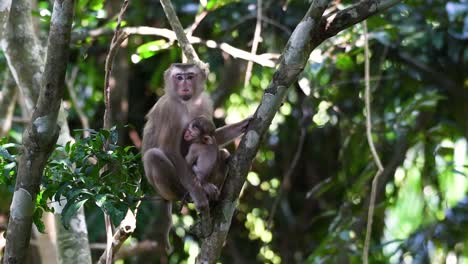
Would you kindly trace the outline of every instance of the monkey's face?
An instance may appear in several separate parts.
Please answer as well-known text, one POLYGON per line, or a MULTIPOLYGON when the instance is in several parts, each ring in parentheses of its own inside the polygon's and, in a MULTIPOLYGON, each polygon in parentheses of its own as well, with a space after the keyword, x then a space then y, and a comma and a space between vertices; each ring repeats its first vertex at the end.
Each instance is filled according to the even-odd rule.
POLYGON ((191 142, 200 137, 201 132, 198 127, 195 126, 191 123, 184 132, 183 139, 184 137, 184 141, 189 142, 191 142))
POLYGON ((175 71, 172 77, 173 81, 173 86, 176 90, 177 94, 182 100, 186 101, 191 99, 194 93, 195 87, 196 89, 196 84, 197 74, 193 71, 188 70, 188 71, 179 72, 175 71))

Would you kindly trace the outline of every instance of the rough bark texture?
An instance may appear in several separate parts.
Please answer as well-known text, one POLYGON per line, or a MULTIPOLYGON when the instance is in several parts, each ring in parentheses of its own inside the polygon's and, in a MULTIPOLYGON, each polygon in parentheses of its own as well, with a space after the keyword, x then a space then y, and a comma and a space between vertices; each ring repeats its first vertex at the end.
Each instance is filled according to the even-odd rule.
POLYGON ((81 207, 76 215, 76 216, 71 219, 70 224, 70 230, 65 230, 64 226, 60 222, 62 217, 58 214, 55 214, 55 219, 57 231, 57 240, 61 243, 57 243, 58 255, 58 263, 69 264, 82 264, 91 263, 91 258, 89 245, 87 237, 88 235, 87 226, 85 220, 84 211, 81 207), (83 247, 79 247, 80 244, 83 247))
POLYGON ((376 13, 386 9, 399 2, 399 0, 363 1, 337 13, 333 18, 322 18, 323 13, 328 4, 329 0, 314 0, 304 18, 297 26, 290 38, 283 53, 279 66, 265 92, 253 119, 249 125, 248 129, 230 163, 229 172, 222 195, 223 202, 213 210, 214 222, 214 232, 207 238, 202 240, 201 252, 197 259, 197 263, 216 263, 227 236, 232 218, 240 192, 253 159, 257 152, 262 137, 266 132, 272 120, 282 103, 289 87, 303 70, 311 52, 322 42, 340 31, 357 23, 376 13))
POLYGON ((12 1, 9 18, 4 35, 4 39, 0 43, 8 63, 11 72, 18 86, 26 88, 20 90, 24 97, 28 110, 32 111, 34 104, 34 99, 38 98, 41 82, 41 78, 44 67, 41 49, 37 39, 34 34, 34 30, 31 13, 31 1, 21 0, 12 1))
MULTIPOLYGON (((43 170, 46 162, 58 138, 60 129, 57 124, 57 120, 64 89, 64 82, 68 57, 71 26, 73 20, 74 0, 56 0, 54 5, 49 36, 47 57, 37 104, 30 123, 23 134, 23 148, 22 153, 18 160, 18 171, 16 184, 10 211, 10 215, 4 259, 4 263, 23 263, 30 239, 32 222, 32 217, 34 210, 34 202, 39 188, 43 170)), ((11 10, 10 19, 14 17, 13 12, 20 11, 18 8, 20 1, 14 1, 11 10)), ((23 28, 19 30, 9 31, 8 35, 15 35, 19 32, 25 32, 30 31, 23 28)), ((34 72, 30 76, 40 77, 40 73, 34 72)), ((40 54, 38 50, 33 51, 36 57, 40 54)), ((28 48, 37 47, 33 36, 32 39, 34 46, 28 48)), ((10 22, 9 27, 18 26, 10 22)), ((32 23, 29 21, 25 23, 32 27, 32 23)), ((14 73, 15 78, 18 83, 18 75, 14 73)), ((13 51, 9 48, 7 44, 6 50, 13 51)), ((24 62, 20 57, 18 62, 24 62)), ((9 64, 14 62, 9 60, 9 64)), ((20 3, 29 3, 25 1, 20 3)), ((14 54, 20 56, 23 54, 14 54)))
POLYGON ((0 41, 2 40, 4 32, 6 31, 6 27, 8 19, 11 6, 11 0, 2 0, 0 3, 0 41))
MULTIPOLYGON (((135 230, 136 226, 136 219, 135 214, 128 209, 126 217, 122 221, 119 226, 116 230, 112 238, 111 260, 113 260, 115 255, 119 250, 127 239, 132 235, 135 230)), ((106 258, 107 258, 107 247, 106 251, 102 254, 97 263, 102 264, 109 263, 106 258)))
POLYGON ((5 75, 4 83, 2 88, 0 92, 0 137, 6 136, 11 127, 13 114, 16 100, 17 98, 17 94, 18 88, 17 90, 16 83, 10 75, 8 70, 5 75))

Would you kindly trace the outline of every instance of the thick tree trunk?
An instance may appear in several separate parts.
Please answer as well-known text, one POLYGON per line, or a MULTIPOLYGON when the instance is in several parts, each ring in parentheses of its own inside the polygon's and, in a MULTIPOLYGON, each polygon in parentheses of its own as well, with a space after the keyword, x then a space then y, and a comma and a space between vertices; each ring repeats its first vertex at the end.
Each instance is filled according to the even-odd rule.
MULTIPOLYGON (((43 170, 46 162, 53 149, 59 135, 59 128, 56 123, 64 90, 64 82, 68 58, 70 35, 74 9, 74 0, 56 0, 54 5, 48 42, 48 51, 38 100, 31 121, 23 135, 23 150, 18 160, 18 168, 17 179, 11 207, 7 236, 7 241, 4 258, 4 263, 24 263, 25 253, 29 245, 31 233, 32 219, 34 211, 34 203, 39 188, 43 170)), ((25 12, 29 11, 29 6, 25 6, 26 10, 20 10, 14 7, 21 7, 20 1, 13 1, 10 17, 12 19, 14 11, 25 12)), ((12 32, 10 27, 8 35, 16 35, 19 31, 26 32, 25 27, 12 32)), ((32 72, 31 74, 36 80, 40 79, 40 72, 32 72)), ((13 74, 18 83, 18 76, 17 72, 13 74)), ((7 55, 10 65, 12 57, 7 55)), ((6 50, 10 49, 10 45, 6 44, 6 50)), ((23 66, 23 70, 29 70, 28 67, 23 66)), ((17 26, 10 23, 9 27, 17 26)), ((30 20, 26 23, 32 24, 30 20)))

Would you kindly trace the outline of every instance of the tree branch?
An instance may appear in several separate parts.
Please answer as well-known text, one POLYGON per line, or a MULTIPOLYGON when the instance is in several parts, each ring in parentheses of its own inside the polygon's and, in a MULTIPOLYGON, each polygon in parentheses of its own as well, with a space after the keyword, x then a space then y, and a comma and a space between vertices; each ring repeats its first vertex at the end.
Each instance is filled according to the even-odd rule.
MULTIPOLYGON (((257 0, 257 19, 254 34, 253 40, 252 42, 251 55, 256 55, 261 36, 261 31, 262 11, 262 0, 257 0)), ((253 65, 252 61, 248 61, 248 62, 245 75, 244 84, 244 88, 249 82, 251 77, 253 65)))
POLYGON ((383 173, 384 169, 381 161, 374 145, 372 137, 372 124, 371 115, 370 92, 370 70, 368 38, 367 24, 365 20, 363 23, 365 44, 364 48, 365 52, 365 102, 366 124, 366 135, 370 150, 373 158, 378 170, 372 181, 372 187, 371 191, 369 208, 368 212, 366 234, 365 238, 365 242, 363 250, 363 263, 366 264, 368 263, 368 259, 369 247, 372 230, 373 217, 375 208, 376 193, 379 176, 383 173))
POLYGON ((326 39, 330 37, 335 35, 341 31, 354 25, 364 20, 373 15, 381 12, 391 7, 400 2, 400 0, 368 0, 366 1, 361 1, 345 9, 326 17, 325 16, 321 23, 325 22, 325 29, 323 33, 325 38, 326 39))
POLYGON ((462 89, 459 89, 459 86, 449 77, 440 70, 434 69, 423 63, 419 61, 409 54, 401 51, 395 48, 390 48, 390 54, 394 56, 402 62, 419 72, 442 87, 446 88, 449 92, 455 96, 459 95, 462 89))
MULTIPOLYGON (((41 75, 44 70, 44 63, 40 46, 34 34, 34 28, 31 13, 31 1, 14 0, 11 4, 9 19, 6 28, 6 32, 2 32, 4 40, 0 42, 1 46, 6 58, 13 77, 18 85, 28 110, 31 113, 35 104, 34 98, 38 98, 41 85, 41 75)), ((7 4, 5 1, 0 5, 7 4)))
POLYGON ((124 0, 122 7, 119 14, 117 24, 110 46, 105 62, 105 70, 104 89, 105 109, 104 114, 103 129, 110 129, 111 126, 109 114, 111 113, 110 104, 110 89, 109 80, 112 73, 112 69, 115 56, 119 48, 122 43, 128 36, 121 28, 122 19, 127 9, 128 5, 128 0, 124 0))
MULTIPOLYGON (((113 35, 108 53, 105 62, 105 74, 103 90, 104 96, 105 108, 103 118, 103 129, 111 129, 111 120, 109 115, 111 114, 110 93, 110 87, 109 83, 112 72, 114 59, 122 43, 128 36, 128 35, 123 32, 121 28, 123 17, 128 7, 128 0, 124 0, 118 16, 116 28, 113 35)), ((106 249, 99 259, 98 263, 104 263, 108 264, 112 263, 112 259, 115 254, 123 243, 134 230, 130 225, 124 225, 126 219, 122 220, 121 226, 113 236, 112 234, 113 230, 113 226, 108 212, 104 212, 105 226, 107 241, 106 249)), ((104 150, 107 150, 109 143, 109 138, 103 146, 104 150)), ((129 209, 127 215, 131 214, 132 217, 133 215, 129 209)), ((105 170, 106 169, 102 169, 101 173, 105 170)))
POLYGON ((18 173, 11 208, 7 237, 7 241, 4 259, 4 263, 23 263, 25 258, 30 239, 34 204, 45 164, 56 143, 60 130, 56 123, 64 91, 64 81, 68 59, 70 35, 73 18, 74 0, 61 0, 54 3, 48 42, 48 49, 45 67, 42 77, 42 83, 39 96, 31 122, 23 134, 23 151, 18 160, 18 173))
POLYGON ((219 256, 228 232, 239 194, 251 165, 252 161, 256 154, 262 137, 266 132, 273 118, 280 107, 286 95, 288 88, 297 78, 304 68, 310 54, 321 42, 343 29, 363 20, 371 15, 383 10, 397 3, 399 0, 368 1, 359 3, 349 9, 338 12, 334 19, 340 18, 326 28, 321 16, 328 5, 329 0, 314 0, 302 21, 297 26, 290 38, 283 53, 279 66, 273 77, 247 130, 229 164, 229 171, 219 206, 213 209, 213 225, 214 231, 210 236, 202 240, 201 252, 197 259, 197 263, 214 263, 219 256), (347 12, 351 9, 356 11, 350 16, 347 12))
POLYGON ((239 194, 253 159, 259 147, 261 137, 265 134, 273 118, 285 97, 288 87, 295 81, 307 62, 308 56, 315 46, 310 45, 311 33, 315 30, 322 15, 328 4, 329 0, 314 0, 305 16, 293 32, 286 46, 278 69, 275 73, 271 82, 265 92, 258 108, 237 150, 232 157, 229 167, 229 172, 222 193, 220 205, 214 209, 213 232, 210 236, 202 240, 201 252, 197 259, 197 263, 215 263, 220 253, 228 232, 239 194))
POLYGON ((106 250, 103 253, 99 259, 97 263, 100 264, 109 263, 113 262, 108 262, 110 254, 110 259, 113 259, 115 255, 119 250, 125 241, 134 231, 136 227, 136 218, 134 214, 128 209, 126 217, 122 221, 113 236, 111 240, 111 248, 109 252, 109 242, 106 246, 106 250))
MULTIPOLYGON (((202 38, 190 36, 188 38, 191 44, 202 44, 209 48, 213 49, 217 48, 229 54, 235 58, 239 58, 248 61, 252 61, 265 67, 275 67, 276 64, 274 60, 279 59, 279 54, 274 54, 268 53, 257 55, 253 55, 247 51, 239 49, 225 42, 219 43, 213 40, 202 40, 202 38)), ((143 26, 138 27, 127 27, 122 29, 127 35, 139 35, 158 36, 166 38, 171 42, 177 40, 177 37, 175 33, 169 29, 143 26)), ((103 35, 112 34, 114 31, 107 29, 97 29, 87 32, 83 31, 79 32, 74 32, 74 40, 76 41, 84 39, 88 36, 92 38, 96 38, 103 35)))
MULTIPOLYGON (((193 47, 189 41, 177 16, 172 5, 170 0, 160 0, 161 4, 163 8, 167 18, 171 26, 175 33, 180 44, 180 46, 184 54, 187 58, 189 63, 194 63, 198 64, 201 62, 193 47)), ((205 66, 203 69, 207 69, 204 64, 200 66, 205 66)))
POLYGON ((78 99, 76 93, 74 89, 75 80, 78 73, 78 67, 74 67, 72 70, 71 76, 65 81, 68 92, 73 105, 79 117, 81 124, 83 128, 83 135, 84 137, 88 137, 90 133, 88 131, 90 127, 88 118, 81 108, 78 103, 78 99))

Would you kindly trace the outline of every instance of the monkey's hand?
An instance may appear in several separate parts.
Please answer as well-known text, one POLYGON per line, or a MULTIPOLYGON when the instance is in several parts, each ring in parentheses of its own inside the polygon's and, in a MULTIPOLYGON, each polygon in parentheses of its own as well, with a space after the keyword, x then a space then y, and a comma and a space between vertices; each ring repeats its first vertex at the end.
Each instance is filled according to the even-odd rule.
POLYGON ((205 219, 201 218, 201 219, 191 226, 189 230, 189 233, 191 233, 199 238, 205 238, 209 237, 212 233, 213 232, 212 219, 205 219))
POLYGON ((218 189, 215 184, 209 183, 204 183, 202 186, 207 196, 210 201, 217 201, 219 198, 220 193, 218 189))
POLYGON ((215 135, 217 143, 220 147, 228 143, 237 137, 241 135, 246 132, 247 128, 252 120, 253 120, 253 116, 251 116, 237 123, 227 125, 217 129, 215 135))
POLYGON ((253 119, 253 116, 249 116, 251 117, 248 117, 242 121, 241 120, 240 125, 241 133, 245 133, 247 129, 248 126, 253 119))

